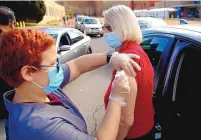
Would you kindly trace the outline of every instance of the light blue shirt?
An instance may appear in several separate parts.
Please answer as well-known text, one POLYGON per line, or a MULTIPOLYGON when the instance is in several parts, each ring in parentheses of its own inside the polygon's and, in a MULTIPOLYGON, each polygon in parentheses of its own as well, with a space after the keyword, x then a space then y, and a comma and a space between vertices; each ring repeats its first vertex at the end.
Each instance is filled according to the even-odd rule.
MULTIPOLYGON (((11 102, 14 96, 15 92, 14 90, 9 92, 5 93, 4 97, 4 101, 9 114, 8 126, 9 140, 94 140, 94 137, 88 135, 86 123, 83 117, 77 108, 67 96, 59 89, 53 93, 56 96, 61 100, 64 106, 58 105, 51 105, 44 103, 20 103, 16 104, 11 102)), ((63 64, 62 67, 63 68, 65 77, 62 83, 61 88, 68 83, 70 75, 70 71, 67 65, 63 64)))

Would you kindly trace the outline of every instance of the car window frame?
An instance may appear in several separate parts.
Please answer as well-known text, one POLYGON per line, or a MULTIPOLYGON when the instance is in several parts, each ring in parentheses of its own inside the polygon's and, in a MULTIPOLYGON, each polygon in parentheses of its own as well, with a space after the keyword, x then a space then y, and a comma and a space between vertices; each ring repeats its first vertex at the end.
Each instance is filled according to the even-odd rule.
MULTIPOLYGON (((175 46, 174 51, 171 58, 168 68, 170 71, 167 75, 169 75, 169 76, 164 78, 166 78, 167 85, 165 82, 164 86, 164 90, 162 92, 161 96, 157 96, 160 97, 157 99, 158 103, 162 103, 160 104, 156 104, 155 109, 155 110, 160 110, 159 112, 157 111, 155 113, 159 115, 156 115, 159 120, 163 120, 163 118, 164 116, 160 113, 163 113, 162 110, 164 110, 167 112, 171 112, 170 116, 173 116, 178 115, 180 118, 180 114, 177 109, 178 109, 177 106, 179 105, 177 101, 178 101, 177 99, 175 100, 177 94, 173 92, 177 92, 178 79, 183 61, 184 61, 185 53, 186 55, 187 50, 191 49, 197 50, 201 52, 201 47, 200 47, 194 43, 188 41, 182 46, 175 46), (179 75, 178 73, 179 71, 179 75), (161 118, 159 117, 163 117, 161 118), (161 107, 163 108, 160 108, 161 107), (166 110, 167 109, 169 110, 166 110)), ((175 136, 173 132, 173 137, 175 136)), ((179 41, 178 39, 177 42, 179 41)))
POLYGON ((157 93, 161 93, 161 92, 163 88, 164 80, 162 79, 166 76, 165 75, 167 69, 167 65, 169 62, 170 57, 174 47, 175 40, 175 36, 171 34, 161 33, 146 33, 146 30, 145 33, 143 35, 143 39, 146 38, 155 37, 159 37, 159 38, 163 37, 164 38, 168 38, 168 43, 165 45, 167 45, 162 53, 159 61, 157 66, 155 70, 154 86, 154 90, 153 92, 154 98, 156 94, 157 96, 157 93))
POLYGON ((71 41, 69 39, 68 32, 65 32, 61 34, 59 39, 58 48, 62 47, 60 46, 60 42, 63 35, 66 35, 67 41, 69 42, 69 46, 71 46, 71 41))
MULTIPOLYGON (((178 46, 177 46, 178 44, 177 43, 181 40, 179 39, 178 38, 175 44, 175 47, 172 54, 170 61, 168 65, 167 73, 165 79, 163 92, 162 90, 162 96, 165 96, 167 92, 171 90, 173 93, 173 89, 175 80, 176 73, 179 66, 179 62, 183 54, 183 50, 187 48, 189 48, 190 44, 193 44, 187 41, 185 45, 184 43, 182 47, 182 45, 178 46)), ((170 99, 170 100, 172 99, 172 95, 170 99)))
POLYGON ((172 91, 172 95, 170 99, 171 101, 175 101, 174 100, 176 96, 176 92, 178 79, 177 74, 178 76, 178 70, 180 73, 180 67, 181 69, 180 63, 183 63, 183 61, 184 58, 181 57, 185 57, 185 53, 186 51, 184 50, 188 49, 192 49, 197 50, 201 52, 201 48, 196 44, 190 41, 179 39, 177 39, 177 42, 182 40, 183 41, 187 43, 183 46, 178 47, 176 46, 174 51, 175 51, 174 55, 173 56, 174 61, 172 61, 169 65, 169 70, 173 70, 166 75, 170 75, 164 78, 166 79, 165 83, 164 87, 165 87, 162 93, 162 97, 163 95, 164 97, 167 92, 168 91, 172 91), (172 81, 172 83, 169 82, 172 81))
POLYGON ((69 39, 71 43, 71 45, 73 45, 77 43, 78 43, 84 39, 84 35, 79 31, 75 30, 68 30, 68 35, 69 39), (70 33, 69 32, 77 32, 81 37, 82 35, 82 39, 74 43, 73 42, 70 36, 70 33))

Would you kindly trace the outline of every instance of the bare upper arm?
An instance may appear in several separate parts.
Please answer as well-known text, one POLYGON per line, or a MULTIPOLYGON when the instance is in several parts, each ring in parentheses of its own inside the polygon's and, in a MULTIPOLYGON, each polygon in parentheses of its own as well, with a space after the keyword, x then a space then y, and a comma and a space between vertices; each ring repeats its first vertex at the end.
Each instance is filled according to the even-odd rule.
POLYGON ((69 82, 73 81, 74 80, 80 76, 81 74, 81 73, 76 64, 74 60, 70 60, 72 61, 67 62, 67 64, 70 70, 70 77, 69 82))
POLYGON ((122 107, 121 122, 123 124, 131 126, 133 124, 134 120, 134 112, 136 99, 137 93, 137 83, 135 77, 128 76, 128 79, 130 88, 130 92, 126 97, 125 101, 127 105, 124 107, 122 107))

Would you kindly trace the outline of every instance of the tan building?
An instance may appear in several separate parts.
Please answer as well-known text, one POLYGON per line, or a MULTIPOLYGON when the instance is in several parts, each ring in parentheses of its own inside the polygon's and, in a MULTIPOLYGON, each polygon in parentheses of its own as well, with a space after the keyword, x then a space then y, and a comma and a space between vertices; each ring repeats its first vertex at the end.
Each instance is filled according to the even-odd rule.
POLYGON ((128 6, 130 5, 130 1, 126 0, 122 0, 124 1, 60 1, 56 3, 63 5, 65 8, 66 13, 69 14, 83 14, 93 16, 91 15, 97 16, 101 16, 103 11, 115 5, 123 4, 124 5, 128 6))
POLYGON ((66 14, 77 14, 75 13, 85 14, 92 15, 94 13, 93 2, 94 1, 65 1, 64 0, 63 5, 65 8, 66 14))
MULTIPOLYGON (((190 11, 194 8, 195 10, 196 8, 199 13, 199 14, 201 18, 201 6, 200 1, 192 0, 194 1, 189 1, 179 0, 175 1, 163 0, 152 0, 148 1, 142 0, 132 0, 134 1, 130 0, 114 1, 116 0, 110 1, 101 0, 99 1, 61 1, 57 2, 65 7, 66 14, 83 14, 91 16, 101 16, 104 10, 105 10, 115 5, 119 5, 120 4, 128 6, 135 9, 135 10, 142 9, 162 8, 169 7, 176 8, 180 8, 184 11, 181 12, 184 18, 185 17, 186 17, 190 11)), ((176 14, 175 12, 175 16, 176 18, 176 14)))
POLYGON ((46 12, 45 17, 44 15, 42 22, 41 20, 40 24, 47 23, 49 21, 61 20, 64 15, 66 15, 64 6, 61 5, 53 1, 44 0, 44 1, 46 8, 46 12))
MULTIPOLYGON (((144 9, 148 9, 153 8, 156 2, 157 1, 151 0, 153 1, 146 1, 140 0, 142 1, 134 1, 134 9, 137 10, 144 9)), ((132 4, 132 3, 131 2, 131 4, 132 4)), ((132 5, 131 6, 132 8, 132 5)))

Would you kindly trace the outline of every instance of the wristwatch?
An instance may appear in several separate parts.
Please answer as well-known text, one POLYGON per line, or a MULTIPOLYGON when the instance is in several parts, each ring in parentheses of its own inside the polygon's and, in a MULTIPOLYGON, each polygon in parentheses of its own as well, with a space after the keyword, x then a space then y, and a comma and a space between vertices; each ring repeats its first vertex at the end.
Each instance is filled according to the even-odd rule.
POLYGON ((112 50, 109 50, 107 53, 106 57, 107 63, 109 63, 113 53, 116 51, 112 50))

